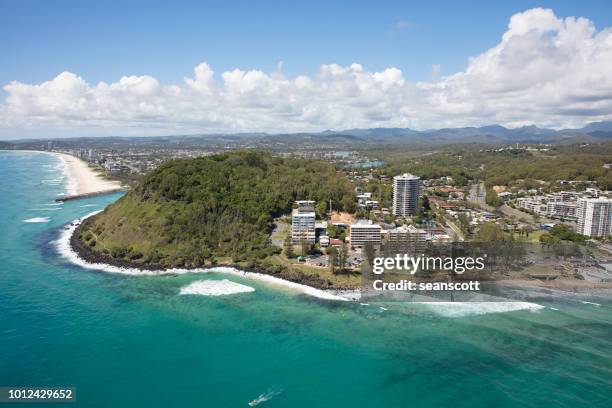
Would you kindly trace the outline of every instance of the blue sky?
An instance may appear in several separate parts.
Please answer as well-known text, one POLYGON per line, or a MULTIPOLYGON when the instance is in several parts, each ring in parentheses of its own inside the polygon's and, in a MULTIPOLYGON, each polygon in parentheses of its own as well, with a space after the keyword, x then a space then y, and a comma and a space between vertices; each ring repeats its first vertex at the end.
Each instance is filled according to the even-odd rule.
POLYGON ((0 13, 3 17, 0 25, 1 85, 13 80, 31 83, 43 82, 65 70, 77 73, 91 82, 116 80, 123 75, 152 75, 164 83, 173 83, 190 74, 193 67, 205 59, 218 72, 236 68, 274 71, 281 60, 288 76, 313 73, 321 64, 334 63, 342 65, 358 62, 371 71, 393 66, 400 68, 409 80, 427 80, 433 64, 440 64, 442 73, 449 74, 465 68, 469 57, 495 45, 506 28, 510 15, 534 7, 550 7, 560 16, 586 16, 599 27, 612 26, 612 7, 609 1, 474 1, 466 2, 411 1, 343 2, 319 1, 296 2, 280 1, 94 1, 13 1, 1 0, 0 13), (397 28, 398 22, 406 22, 407 27, 397 28))
POLYGON ((17 134, 37 135, 41 128, 55 136, 236 131, 293 131, 372 126, 422 128, 500 123, 510 127, 531 124, 560 128, 611 118, 612 100, 605 89, 612 79, 601 67, 609 65, 612 8, 609 1, 472 1, 468 2, 404 1, 351 2, 311 1, 306 2, 240 1, 16 1, 0 0, 0 56, 0 123, 0 137, 13 138, 17 134), (198 78, 193 69, 202 63, 199 80, 191 84, 185 78, 198 78), (514 29, 508 26, 516 15, 514 29))

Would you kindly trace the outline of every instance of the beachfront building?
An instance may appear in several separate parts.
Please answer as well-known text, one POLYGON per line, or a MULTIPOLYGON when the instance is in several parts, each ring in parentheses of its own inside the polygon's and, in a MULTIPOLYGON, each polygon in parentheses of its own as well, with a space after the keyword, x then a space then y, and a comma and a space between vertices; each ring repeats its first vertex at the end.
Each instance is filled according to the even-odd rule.
POLYGON ((350 240, 351 246, 356 248, 360 247, 364 247, 366 243, 370 243, 377 249, 379 249, 382 241, 382 230, 381 225, 373 224, 371 220, 361 220, 350 226, 350 240))
POLYGON ((553 218, 558 218, 570 220, 576 220, 576 202, 562 201, 552 201, 547 203, 546 216, 553 218))
POLYGON ((389 230, 385 233, 385 249, 393 253, 409 253, 418 254, 423 253, 426 248, 427 242, 427 233, 425 230, 416 228, 412 225, 408 226, 403 226, 389 230))
POLYGON ((407 173, 393 177, 393 215, 398 216, 403 216, 416 215, 419 208, 420 178, 408 173, 407 173))
POLYGON ((316 232, 315 219, 316 217, 314 207, 315 201, 305 200, 303 201, 297 201, 296 203, 298 207, 293 210, 292 215, 292 242, 295 244, 300 244, 304 242, 314 244, 316 239, 316 232))
POLYGON ((540 215, 545 215, 547 211, 547 201, 539 196, 534 197, 529 197, 517 198, 516 203, 517 207, 525 209, 531 211, 540 215))
POLYGON ((576 214, 576 199, 575 192, 562 192, 555 194, 551 194, 544 196, 537 196, 518 198, 516 201, 516 206, 533 212, 541 216, 571 220, 575 220, 576 214))
POLYGON ((612 235, 612 199, 600 197, 601 198, 582 198, 578 200, 576 212, 578 225, 577 232, 590 237, 604 237, 612 235))

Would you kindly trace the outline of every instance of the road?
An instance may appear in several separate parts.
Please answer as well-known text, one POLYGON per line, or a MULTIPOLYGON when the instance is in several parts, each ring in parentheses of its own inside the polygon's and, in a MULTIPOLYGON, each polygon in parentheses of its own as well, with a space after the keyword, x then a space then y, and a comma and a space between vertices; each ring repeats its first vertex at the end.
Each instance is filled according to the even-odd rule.
POLYGON ((447 218, 445 220, 448 225, 459 241, 465 241, 465 238, 463 233, 459 227, 452 221, 447 218))
POLYGON ((478 206, 487 211, 491 212, 495 210, 495 208, 490 206, 486 204, 486 190, 484 182, 480 182, 479 184, 475 184, 471 186, 470 191, 468 195, 467 200, 478 205, 478 206))
POLYGON ((512 217, 520 221, 536 225, 532 215, 513 208, 505 204, 500 207, 500 211, 504 214, 508 216, 512 217))

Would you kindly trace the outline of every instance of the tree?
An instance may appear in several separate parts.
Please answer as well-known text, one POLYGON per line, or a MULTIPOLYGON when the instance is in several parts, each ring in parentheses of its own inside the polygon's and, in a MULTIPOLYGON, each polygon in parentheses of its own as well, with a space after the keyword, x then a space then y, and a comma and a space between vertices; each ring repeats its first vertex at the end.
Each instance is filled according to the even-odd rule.
POLYGON ((423 213, 426 214, 431 210, 431 207, 428 196, 426 195, 424 195, 422 201, 422 205, 423 213))
POLYGON ((339 254, 339 259, 340 269, 343 270, 346 268, 348 257, 348 247, 346 243, 343 243, 342 249, 341 250, 339 254))
POLYGON ((302 256, 306 256, 310 251, 311 249, 311 245, 308 241, 304 240, 301 240, 300 245, 301 243, 301 254, 302 256))
POLYGON ((500 226, 495 223, 491 222, 486 222, 481 225, 476 236, 475 241, 480 242, 501 242, 505 240, 503 231, 500 226))
POLYGON ((368 261, 369 265, 373 265, 375 254, 374 248, 372 243, 367 241, 364 247, 364 252, 365 256, 368 261))
POLYGON ((551 235, 561 240, 576 242, 583 242, 588 238, 585 236, 575 232, 568 226, 564 224, 556 224, 550 231, 551 235))
POLYGON ((337 260, 338 253, 337 249, 333 247, 329 247, 327 250, 329 267, 330 267, 330 271, 335 274, 335 267, 337 260))
POLYGON ((552 245, 557 243, 561 240, 559 238, 554 236, 549 233, 543 233, 539 238, 540 243, 543 245, 552 245))
POLYGON ((462 230, 464 233, 469 234, 470 232, 470 220, 466 213, 463 212, 458 215, 458 220, 462 230))
POLYGON ((531 234, 534 230, 531 226, 527 225, 526 225, 521 228, 521 233, 524 234, 525 234, 526 238, 529 238, 530 232, 531 234))
POLYGON ((487 204, 494 207, 498 207, 502 205, 502 201, 501 200, 493 189, 487 189, 486 192, 485 200, 487 204))
POLYGON ((295 253, 293 247, 292 239, 290 235, 287 235, 287 236, 284 241, 284 253, 286 257, 290 259, 295 257, 295 253))
POLYGON ((321 200, 323 201, 319 201, 316 205, 316 211, 318 215, 322 218, 324 218, 327 214, 327 206, 328 204, 326 200, 321 200))

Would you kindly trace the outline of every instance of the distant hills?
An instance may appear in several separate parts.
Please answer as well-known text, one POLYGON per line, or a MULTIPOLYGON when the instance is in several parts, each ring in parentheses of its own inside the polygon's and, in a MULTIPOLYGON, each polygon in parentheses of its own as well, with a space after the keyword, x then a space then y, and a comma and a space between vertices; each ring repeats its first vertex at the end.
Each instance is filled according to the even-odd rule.
POLYGON ((340 131, 326 131, 319 134, 327 136, 348 135, 363 139, 403 141, 454 142, 466 142, 497 143, 504 142, 553 143, 575 138, 588 139, 612 139, 612 121, 590 123, 583 128, 558 130, 537 127, 533 125, 510 129, 497 124, 479 127, 445 128, 419 131, 406 128, 385 128, 355 129, 340 131))
POLYGON ((528 126, 510 129, 500 125, 493 125, 478 127, 448 128, 424 130, 420 131, 407 128, 385 128, 353 129, 338 131, 329 130, 317 133, 301 133, 270 135, 260 136, 260 140, 285 144, 303 142, 329 144, 340 144, 355 143, 380 145, 381 144, 402 144, 413 143, 421 145, 474 143, 487 144, 520 143, 567 143, 612 140, 612 121, 591 123, 581 129, 570 129, 558 130, 528 126))
MULTIPOLYGON (((119 137, 115 136, 62 139, 52 139, 60 145, 68 146, 80 142, 85 142, 89 145, 104 145, 108 147, 112 145, 122 145, 127 142, 140 145, 184 147, 189 146, 218 146, 278 148, 283 149, 289 146, 309 146, 313 145, 335 147, 347 147, 414 144, 423 146, 430 145, 474 143, 482 144, 529 143, 568 143, 591 142, 612 140, 612 121, 592 122, 581 128, 557 130, 537 127, 533 125, 516 128, 509 128, 496 124, 479 127, 445 128, 419 131, 407 128, 385 128, 351 129, 338 131, 328 130, 321 132, 288 133, 274 134, 265 133, 199 134, 147 137, 119 137)), ((21 148, 39 143, 43 138, 18 141, 0 142, 0 149, 21 148)))

